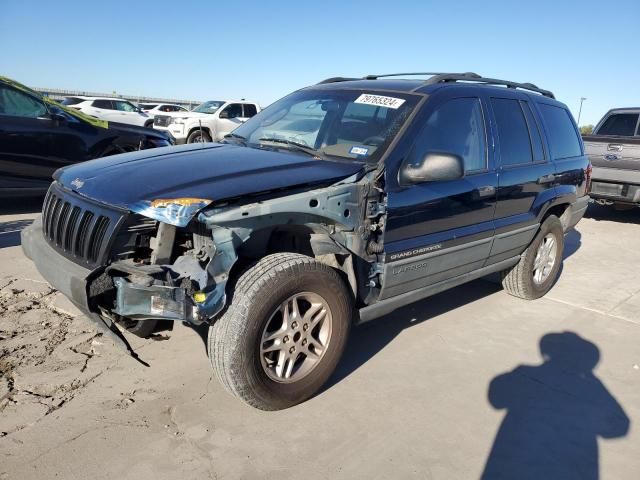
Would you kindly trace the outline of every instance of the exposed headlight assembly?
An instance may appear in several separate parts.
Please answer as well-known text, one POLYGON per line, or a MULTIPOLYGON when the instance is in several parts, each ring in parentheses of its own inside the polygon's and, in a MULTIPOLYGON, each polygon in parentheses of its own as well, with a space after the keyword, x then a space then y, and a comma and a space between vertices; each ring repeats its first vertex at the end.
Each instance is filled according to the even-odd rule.
POLYGON ((180 227, 185 227, 197 212, 211 204, 212 200, 208 199, 185 197, 180 198, 145 200, 137 202, 129 207, 131 211, 159 221, 180 227))

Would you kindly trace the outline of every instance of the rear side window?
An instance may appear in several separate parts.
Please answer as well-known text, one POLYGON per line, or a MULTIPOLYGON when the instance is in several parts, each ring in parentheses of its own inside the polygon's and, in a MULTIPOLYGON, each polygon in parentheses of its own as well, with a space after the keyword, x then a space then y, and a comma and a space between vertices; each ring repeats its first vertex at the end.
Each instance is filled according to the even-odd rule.
POLYGON ((94 100, 92 104, 93 107, 103 109, 114 109, 110 100, 94 100))
POLYGON ((491 101, 497 126, 500 149, 500 157, 502 166, 515 165, 533 162, 532 147, 526 120, 521 106, 519 101, 514 99, 492 98, 491 101))
POLYGON ((465 172, 486 169, 486 141, 484 121, 479 98, 456 98, 448 101, 439 106, 432 112, 419 136, 416 146, 416 154, 423 156, 430 152, 444 152, 458 155, 464 160, 465 172))
POLYGON ((244 104, 243 106, 244 114, 243 112, 243 117, 248 118, 250 118, 257 114, 257 109, 255 105, 251 104, 244 104))
POLYGON ((602 135, 629 136, 633 136, 637 126, 639 114, 624 113, 626 114, 614 114, 608 117, 597 132, 597 134, 602 135))
POLYGON ((563 108, 551 105, 541 103, 539 105, 543 120, 547 128, 550 142, 550 146, 554 159, 559 159, 580 156, 582 152, 579 138, 568 111, 563 108))

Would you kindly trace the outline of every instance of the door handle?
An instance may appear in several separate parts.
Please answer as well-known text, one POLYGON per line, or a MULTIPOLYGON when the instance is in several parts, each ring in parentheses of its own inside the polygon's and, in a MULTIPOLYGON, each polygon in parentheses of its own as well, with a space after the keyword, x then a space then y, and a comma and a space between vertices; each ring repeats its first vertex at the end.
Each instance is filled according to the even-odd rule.
POLYGON ((479 198, 484 198, 489 197, 495 195, 496 190, 494 186, 484 186, 478 188, 479 198))
POLYGON ((555 174, 549 174, 540 177, 537 179, 537 183, 540 184, 547 184, 552 183, 556 181, 557 177, 555 174))

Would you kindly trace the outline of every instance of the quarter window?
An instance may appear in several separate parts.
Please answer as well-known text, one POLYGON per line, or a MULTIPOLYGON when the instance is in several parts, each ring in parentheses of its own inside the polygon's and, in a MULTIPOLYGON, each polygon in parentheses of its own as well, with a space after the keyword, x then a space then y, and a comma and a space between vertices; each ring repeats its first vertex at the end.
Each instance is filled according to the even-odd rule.
POLYGON ((502 166, 515 165, 529 163, 533 161, 532 148, 526 121, 519 101, 514 99, 492 98, 491 100, 497 127, 500 149, 500 157, 502 166))
POLYGON ((598 131, 597 134, 602 135, 629 136, 633 136, 638 122, 639 114, 632 114, 614 114, 608 117, 598 131))
POLYGON ((43 103, 39 102, 31 96, 9 87, 0 84, 0 115, 5 115, 22 117, 35 118, 39 117, 47 113, 47 110, 43 103))
POLYGON ((479 98, 456 98, 448 101, 435 109, 428 118, 423 129, 418 138, 415 152, 422 157, 430 152, 439 152, 455 154, 463 159, 466 172, 481 170, 486 168, 486 141, 484 121, 479 98))
POLYGON ((530 138, 533 146, 533 157, 535 162, 545 161, 545 158, 542 139, 537 121, 536 121, 528 102, 521 102, 524 111, 530 134, 530 138))
POLYGON ((541 103, 539 105, 543 120, 547 128, 552 152, 554 159, 559 159, 579 156, 582 155, 581 144, 568 111, 563 108, 551 105, 541 103))

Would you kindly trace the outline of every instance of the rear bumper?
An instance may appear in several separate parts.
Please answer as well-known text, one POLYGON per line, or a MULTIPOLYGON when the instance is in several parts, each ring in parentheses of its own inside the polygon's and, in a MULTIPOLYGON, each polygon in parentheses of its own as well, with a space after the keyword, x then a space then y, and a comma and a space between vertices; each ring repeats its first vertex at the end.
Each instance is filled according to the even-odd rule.
POLYGON ((563 225, 565 232, 569 230, 575 226, 583 217, 588 207, 589 202, 590 198, 589 195, 584 195, 571 204, 568 209, 566 215, 566 219, 563 219, 563 225))
POLYGON ((640 204, 640 171, 599 167, 594 166, 593 169, 590 196, 595 199, 599 199, 632 204, 640 204))

